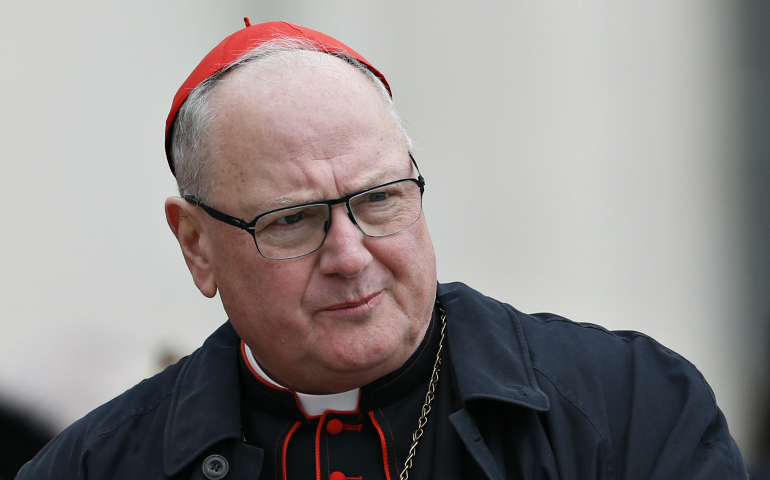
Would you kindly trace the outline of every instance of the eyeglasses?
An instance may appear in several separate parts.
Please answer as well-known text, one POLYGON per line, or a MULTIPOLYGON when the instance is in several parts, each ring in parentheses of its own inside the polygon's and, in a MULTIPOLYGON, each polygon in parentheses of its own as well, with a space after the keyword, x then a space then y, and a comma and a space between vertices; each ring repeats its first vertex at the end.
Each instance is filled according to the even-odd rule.
POLYGON ((333 200, 312 203, 269 211, 256 217, 250 222, 229 215, 212 208, 193 196, 187 194, 184 199, 204 209, 211 217, 246 231, 252 235, 259 253, 264 257, 278 260, 296 258, 312 253, 321 248, 331 224, 332 205, 346 203, 349 218, 365 234, 370 237, 381 237, 395 234, 413 225, 420 217, 425 183, 422 176, 418 174, 418 179, 411 178, 394 181, 333 200))

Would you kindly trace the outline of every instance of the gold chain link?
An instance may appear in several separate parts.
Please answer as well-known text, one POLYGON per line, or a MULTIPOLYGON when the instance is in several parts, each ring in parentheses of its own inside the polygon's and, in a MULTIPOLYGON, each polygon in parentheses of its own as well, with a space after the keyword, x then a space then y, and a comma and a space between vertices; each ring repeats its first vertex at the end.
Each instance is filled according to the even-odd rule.
POLYGON ((436 300, 436 305, 440 312, 441 326, 439 346, 434 366, 425 400, 418 423, 418 427, 412 436, 412 443, 403 470, 400 475, 400 480, 408 480, 408 472, 412 465, 418 443, 423 434, 423 429, 427 423, 427 417, 431 409, 431 403, 434 398, 436 387, 438 382, 441 363, 441 356, 446 324, 446 314, 438 300, 436 300))

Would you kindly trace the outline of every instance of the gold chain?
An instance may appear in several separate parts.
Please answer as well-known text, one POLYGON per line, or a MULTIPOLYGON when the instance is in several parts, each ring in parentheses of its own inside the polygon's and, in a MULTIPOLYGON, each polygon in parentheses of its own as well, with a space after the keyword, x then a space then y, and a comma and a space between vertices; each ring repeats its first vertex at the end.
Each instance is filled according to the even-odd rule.
POLYGON ((446 324, 446 314, 438 300, 436 300, 436 305, 440 312, 441 326, 439 346, 434 366, 424 404, 422 408, 421 416, 418 420, 418 426, 412 437, 412 443, 403 470, 400 475, 400 480, 408 480, 408 472, 412 465, 418 443, 423 434, 423 429, 427 423, 427 417, 431 409, 431 403, 434 398, 436 387, 438 382, 441 363, 441 356, 446 324))

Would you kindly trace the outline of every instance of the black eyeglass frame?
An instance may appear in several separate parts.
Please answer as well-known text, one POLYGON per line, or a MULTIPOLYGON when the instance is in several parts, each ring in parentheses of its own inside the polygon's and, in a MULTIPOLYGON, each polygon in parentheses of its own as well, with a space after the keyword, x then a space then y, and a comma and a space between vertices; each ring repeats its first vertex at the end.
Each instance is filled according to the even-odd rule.
POLYGON ((421 200, 423 195, 426 182, 420 173, 419 168, 411 153, 408 154, 418 174, 418 179, 410 178, 400 179, 370 188, 333 200, 313 202, 287 207, 272 210, 259 215, 249 222, 243 219, 229 215, 213 208, 192 195, 185 195, 181 197, 191 203, 202 208, 210 216, 225 223, 246 231, 251 234, 258 252, 265 258, 276 260, 285 260, 302 257, 313 253, 322 247, 331 224, 331 210, 332 206, 342 203, 346 204, 348 216, 353 224, 357 226, 364 234, 370 237, 383 237, 395 234, 405 230, 408 226, 395 232, 381 235, 370 235, 359 225, 354 216, 349 202, 353 198, 371 191, 390 185, 406 181, 412 181, 419 186, 421 200), (326 205, 329 210, 329 216, 324 225, 324 238, 316 248, 309 252, 290 257, 269 257, 262 252, 256 238, 256 225, 261 218, 277 212, 315 205, 326 205))

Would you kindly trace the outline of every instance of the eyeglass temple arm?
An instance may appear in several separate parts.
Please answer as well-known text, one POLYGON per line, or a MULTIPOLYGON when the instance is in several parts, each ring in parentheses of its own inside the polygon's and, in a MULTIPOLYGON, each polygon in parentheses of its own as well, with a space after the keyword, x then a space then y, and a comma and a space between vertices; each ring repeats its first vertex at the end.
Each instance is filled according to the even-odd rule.
POLYGON ((409 152, 409 156, 411 160, 411 161, 418 172, 418 180, 424 185, 426 184, 425 180, 421 174, 420 170, 411 152, 409 152))
POLYGON ((212 217, 223 222, 248 231, 252 230, 254 227, 242 219, 228 215, 213 208, 207 205, 194 196, 190 195, 186 195, 182 198, 202 208, 212 217))

